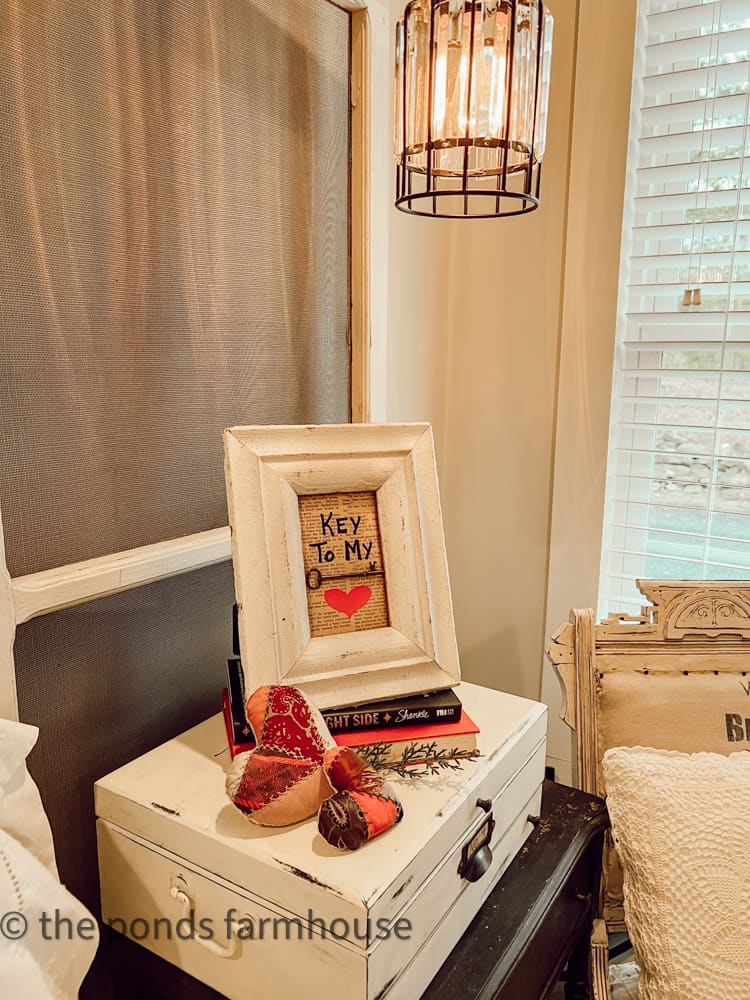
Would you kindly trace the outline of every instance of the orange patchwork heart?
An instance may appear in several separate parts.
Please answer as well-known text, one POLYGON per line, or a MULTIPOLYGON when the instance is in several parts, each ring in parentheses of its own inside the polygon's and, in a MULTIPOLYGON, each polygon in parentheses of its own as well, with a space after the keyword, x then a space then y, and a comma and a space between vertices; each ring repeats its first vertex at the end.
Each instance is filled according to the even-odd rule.
POLYGON ((323 767, 331 785, 336 791, 321 804, 318 816, 318 830, 328 843, 341 850, 355 850, 399 822, 403 815, 401 804, 379 773, 351 748, 337 746, 326 751, 323 762, 323 767))
POLYGON ((337 588, 327 590, 323 593, 325 601, 331 608, 344 614, 350 618, 358 611, 366 605, 370 599, 372 592, 370 587, 363 585, 354 587, 348 594, 337 588))

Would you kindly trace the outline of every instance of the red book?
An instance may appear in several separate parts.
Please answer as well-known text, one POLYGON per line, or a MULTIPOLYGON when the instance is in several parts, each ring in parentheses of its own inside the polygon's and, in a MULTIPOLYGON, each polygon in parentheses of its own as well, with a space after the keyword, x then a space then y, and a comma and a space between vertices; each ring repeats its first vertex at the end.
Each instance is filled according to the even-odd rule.
MULTIPOLYGON (((476 748, 476 738, 479 728, 463 709, 460 719, 452 723, 368 730, 346 733, 334 733, 333 737, 337 745, 355 748, 367 745, 382 744, 389 744, 391 752, 387 759, 397 759, 405 746, 411 743, 434 743, 439 748, 471 750, 476 748)), ((240 753, 254 749, 255 745, 250 734, 247 741, 235 742, 233 735, 234 730, 228 690, 222 689, 223 712, 230 753, 233 760, 240 753)))
POLYGON ((353 733, 333 734, 337 744, 361 751, 363 747, 379 745, 378 758, 382 764, 397 762, 401 760, 408 747, 411 755, 416 745, 418 755, 424 752, 444 751, 448 753, 455 751, 467 752, 476 750, 476 734, 480 730, 463 709, 460 719, 453 723, 406 726, 397 728, 363 730, 353 733))
POLYGON ((479 728, 463 709, 459 721, 448 723, 405 726, 396 729, 390 728, 383 728, 344 733, 334 733, 333 737, 338 745, 352 747, 381 743, 431 742, 439 737, 443 746, 444 739, 449 742, 459 736, 474 735, 479 732, 479 728))

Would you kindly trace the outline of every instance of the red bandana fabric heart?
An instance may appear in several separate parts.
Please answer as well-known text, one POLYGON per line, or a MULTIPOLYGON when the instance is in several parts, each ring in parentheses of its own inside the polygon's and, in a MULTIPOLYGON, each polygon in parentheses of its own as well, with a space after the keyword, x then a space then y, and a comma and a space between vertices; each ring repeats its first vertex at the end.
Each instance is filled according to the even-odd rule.
POLYGON ((353 850, 394 825, 403 815, 400 803, 386 785, 381 775, 353 750, 336 746, 320 713, 297 688, 274 685, 259 688, 247 702, 246 713, 258 743, 254 750, 238 755, 229 767, 226 780, 227 793, 235 805, 255 824, 283 827, 307 818, 319 810, 318 829, 327 842, 340 849, 353 850))
POLYGON ((247 701, 246 714, 258 742, 271 747, 275 747, 295 755, 320 762, 326 750, 334 743, 322 716, 297 688, 281 685, 260 687, 247 701))

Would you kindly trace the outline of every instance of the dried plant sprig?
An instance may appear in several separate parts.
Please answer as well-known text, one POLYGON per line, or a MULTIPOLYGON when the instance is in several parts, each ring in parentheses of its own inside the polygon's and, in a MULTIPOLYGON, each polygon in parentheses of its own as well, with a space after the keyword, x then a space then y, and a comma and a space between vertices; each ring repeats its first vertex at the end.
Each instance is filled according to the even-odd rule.
POLYGON ((437 775, 444 771, 461 771, 467 760, 475 760, 482 756, 478 749, 471 750, 455 748, 438 747, 435 742, 411 742, 405 746, 400 758, 391 761, 388 756, 391 748, 389 743, 371 744, 357 748, 358 753, 363 757, 376 769, 394 772, 398 777, 415 778, 437 775))

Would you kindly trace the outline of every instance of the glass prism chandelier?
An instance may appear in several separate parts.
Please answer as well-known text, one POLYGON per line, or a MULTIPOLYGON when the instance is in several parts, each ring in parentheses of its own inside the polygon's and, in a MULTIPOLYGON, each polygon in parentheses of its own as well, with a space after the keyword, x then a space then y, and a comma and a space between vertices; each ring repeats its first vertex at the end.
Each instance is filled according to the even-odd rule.
POLYGON ((436 217, 496 217, 526 213, 538 208, 542 162, 546 140, 553 20, 540 0, 411 0, 397 24, 394 151, 397 167, 396 207, 408 213, 436 217))

